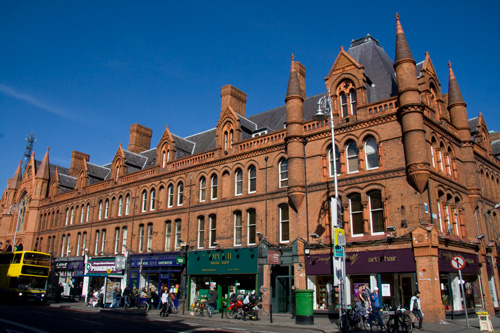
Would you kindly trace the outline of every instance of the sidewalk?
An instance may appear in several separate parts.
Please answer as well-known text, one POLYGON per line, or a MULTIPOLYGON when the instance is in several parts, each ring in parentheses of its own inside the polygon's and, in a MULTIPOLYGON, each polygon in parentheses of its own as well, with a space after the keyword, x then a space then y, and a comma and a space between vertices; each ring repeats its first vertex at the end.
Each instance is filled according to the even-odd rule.
MULTIPOLYGON (((320 315, 315 316, 313 325, 299 325, 295 324, 295 320, 290 318, 290 314, 272 314, 273 321, 271 324, 269 315, 260 314, 260 320, 256 322, 251 320, 247 321, 239 320, 239 324, 255 326, 257 323, 259 326, 274 327, 295 328, 328 333, 338 332, 336 319, 330 319, 326 316, 320 315)), ((448 333, 476 333, 480 331, 479 321, 476 315, 469 315, 469 328, 464 316, 453 320, 449 319, 441 323, 426 323, 424 318, 424 326, 425 332, 448 333)), ((70 302, 66 303, 48 303, 49 306, 88 312, 103 312, 111 314, 124 315, 144 315, 153 319, 160 319, 159 310, 153 309, 146 314, 137 312, 136 313, 126 311, 122 308, 115 309, 107 308, 88 307, 85 303, 79 302, 70 302)), ((168 318, 184 318, 188 322, 193 319, 201 317, 193 317, 187 312, 183 315, 181 312, 177 314, 173 314, 168 318)), ((492 324, 495 332, 500 332, 500 317, 491 317, 492 324)), ((217 313, 209 320, 214 321, 236 321, 233 319, 221 318, 221 314, 217 313)), ((413 332, 420 332, 417 329, 413 332)))

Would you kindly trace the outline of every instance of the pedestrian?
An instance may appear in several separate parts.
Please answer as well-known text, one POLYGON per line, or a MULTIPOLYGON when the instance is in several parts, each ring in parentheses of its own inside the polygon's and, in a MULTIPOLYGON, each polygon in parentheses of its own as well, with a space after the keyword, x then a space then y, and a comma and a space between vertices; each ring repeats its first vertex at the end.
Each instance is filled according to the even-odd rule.
POLYGON ((365 287, 363 284, 358 286, 357 295, 356 308, 356 312, 365 317, 366 318, 367 318, 366 305, 365 307, 366 301, 366 300, 364 297, 364 291, 365 287))
POLYGON ((56 290, 55 301, 55 303, 60 303, 62 297, 63 291, 64 293, 64 288, 62 284, 63 283, 60 283, 56 290))
POLYGON ((124 298, 124 307, 130 307, 130 299, 131 291, 129 287, 127 285, 124 289, 123 294, 122 294, 124 298))
POLYGON ((383 326, 383 322, 380 313, 380 308, 381 308, 378 288, 375 287, 371 295, 371 301, 372 313, 374 317, 377 321, 380 328, 384 327, 383 326))
POLYGON ((294 285, 292 285, 291 290, 291 303, 290 301, 291 309, 291 319, 294 319, 296 315, 296 286, 294 285))
POLYGON ((161 300, 162 308, 159 314, 161 315, 159 316, 167 317, 168 315, 169 300, 168 302, 169 295, 165 286, 163 293, 161 293, 161 300))
POLYGON ((416 291, 414 296, 410 299, 410 311, 415 315, 419 322, 418 330, 424 330, 422 326, 424 314, 421 309, 420 295, 420 291, 416 291))
POLYGON ((121 290, 117 287, 116 286, 113 292, 113 302, 111 306, 111 308, 118 308, 119 306, 120 301, 121 297, 121 290))
POLYGON ((209 293, 208 291, 209 298, 207 303, 208 305, 208 313, 209 317, 212 317, 212 315, 214 312, 214 311, 218 297, 218 294, 213 285, 210 289, 209 293))
POLYGON ((365 306, 367 310, 367 311, 369 314, 372 310, 372 306, 371 297, 372 293, 369 287, 369 283, 365 283, 364 288, 364 293, 363 297, 364 297, 366 301, 365 306))
POLYGON ((163 287, 159 289, 159 291, 158 295, 159 301, 157 307, 157 309, 161 309, 163 305, 162 299, 163 295, 163 294, 166 290, 166 288, 164 285, 163 287))

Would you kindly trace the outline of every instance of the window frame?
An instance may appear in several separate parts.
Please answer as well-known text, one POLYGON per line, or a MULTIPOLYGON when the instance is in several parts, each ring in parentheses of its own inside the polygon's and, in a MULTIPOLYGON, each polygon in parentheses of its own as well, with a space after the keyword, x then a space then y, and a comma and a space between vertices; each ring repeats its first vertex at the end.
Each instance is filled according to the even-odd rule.
POLYGON ((200 179, 199 184, 200 193, 199 194, 199 201, 201 202, 205 202, 206 200, 206 177, 202 176, 200 179))
POLYGON ((247 244, 250 245, 255 245, 257 241, 257 218, 256 209, 252 208, 246 210, 247 216, 247 244), (252 239, 253 237, 253 241, 252 243, 252 239))
POLYGON ((241 169, 242 168, 239 168, 235 170, 235 176, 234 181, 235 179, 235 196, 239 196, 243 194, 243 173, 241 169))
POLYGON ((242 213, 240 210, 236 210, 238 211, 233 212, 233 222, 234 220, 233 227, 233 242, 234 246, 242 246, 242 242, 243 234, 242 235, 243 227, 242 213))
POLYGON ((380 165, 380 161, 378 145, 376 140, 372 135, 365 140, 364 145, 365 158, 366 170, 373 170, 378 169, 380 165), (376 158, 376 165, 371 167, 370 163, 372 155, 377 157, 376 158), (374 151, 369 152, 369 149, 371 149, 374 151), (374 147, 373 147, 371 143, 374 143, 374 147))
POLYGON ((257 189, 257 170, 255 166, 253 165, 251 165, 248 169, 248 193, 255 193, 257 189))
POLYGON ((288 160, 285 158, 281 158, 279 161, 279 188, 283 188, 288 187, 288 160))
POLYGON ((198 216, 197 220, 198 220, 197 247, 198 249, 202 249, 204 248, 205 232, 205 217, 203 216, 198 216))

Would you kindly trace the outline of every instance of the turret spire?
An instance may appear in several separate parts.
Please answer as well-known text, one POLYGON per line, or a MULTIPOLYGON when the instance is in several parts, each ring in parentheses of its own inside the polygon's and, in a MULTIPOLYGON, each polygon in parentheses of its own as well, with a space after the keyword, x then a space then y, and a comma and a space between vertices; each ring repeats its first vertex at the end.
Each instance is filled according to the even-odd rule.
POLYGON ((410 59, 414 62, 413 57, 407 42, 401 23, 399 19, 399 15, 400 14, 396 13, 397 28, 396 35, 396 48, 395 61, 396 63, 404 59, 410 59))
POLYGON ((47 147, 47 150, 45 155, 36 174, 36 178, 39 178, 48 180, 50 177, 50 173, 49 154, 49 147, 47 147))
POLYGON ((299 95, 297 96, 302 96, 302 92, 300 87, 300 83, 298 77, 295 66, 294 57, 292 53, 291 60, 291 67, 288 85, 286 96, 286 99, 290 98, 288 97, 299 95))
POLYGON ((448 103, 451 107, 452 104, 459 103, 464 103, 464 99, 463 98, 459 87, 455 76, 452 67, 451 62, 448 62, 449 70, 449 80, 448 99, 448 103))

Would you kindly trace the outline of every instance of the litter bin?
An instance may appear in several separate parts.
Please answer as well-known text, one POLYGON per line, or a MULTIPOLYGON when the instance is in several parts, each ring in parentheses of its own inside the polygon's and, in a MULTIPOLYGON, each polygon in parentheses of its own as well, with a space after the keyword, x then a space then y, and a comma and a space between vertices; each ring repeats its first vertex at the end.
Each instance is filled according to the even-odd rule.
POLYGON ((304 289, 306 290, 295 290, 296 302, 296 324, 309 325, 314 325, 313 302, 313 296, 314 290, 304 289))

